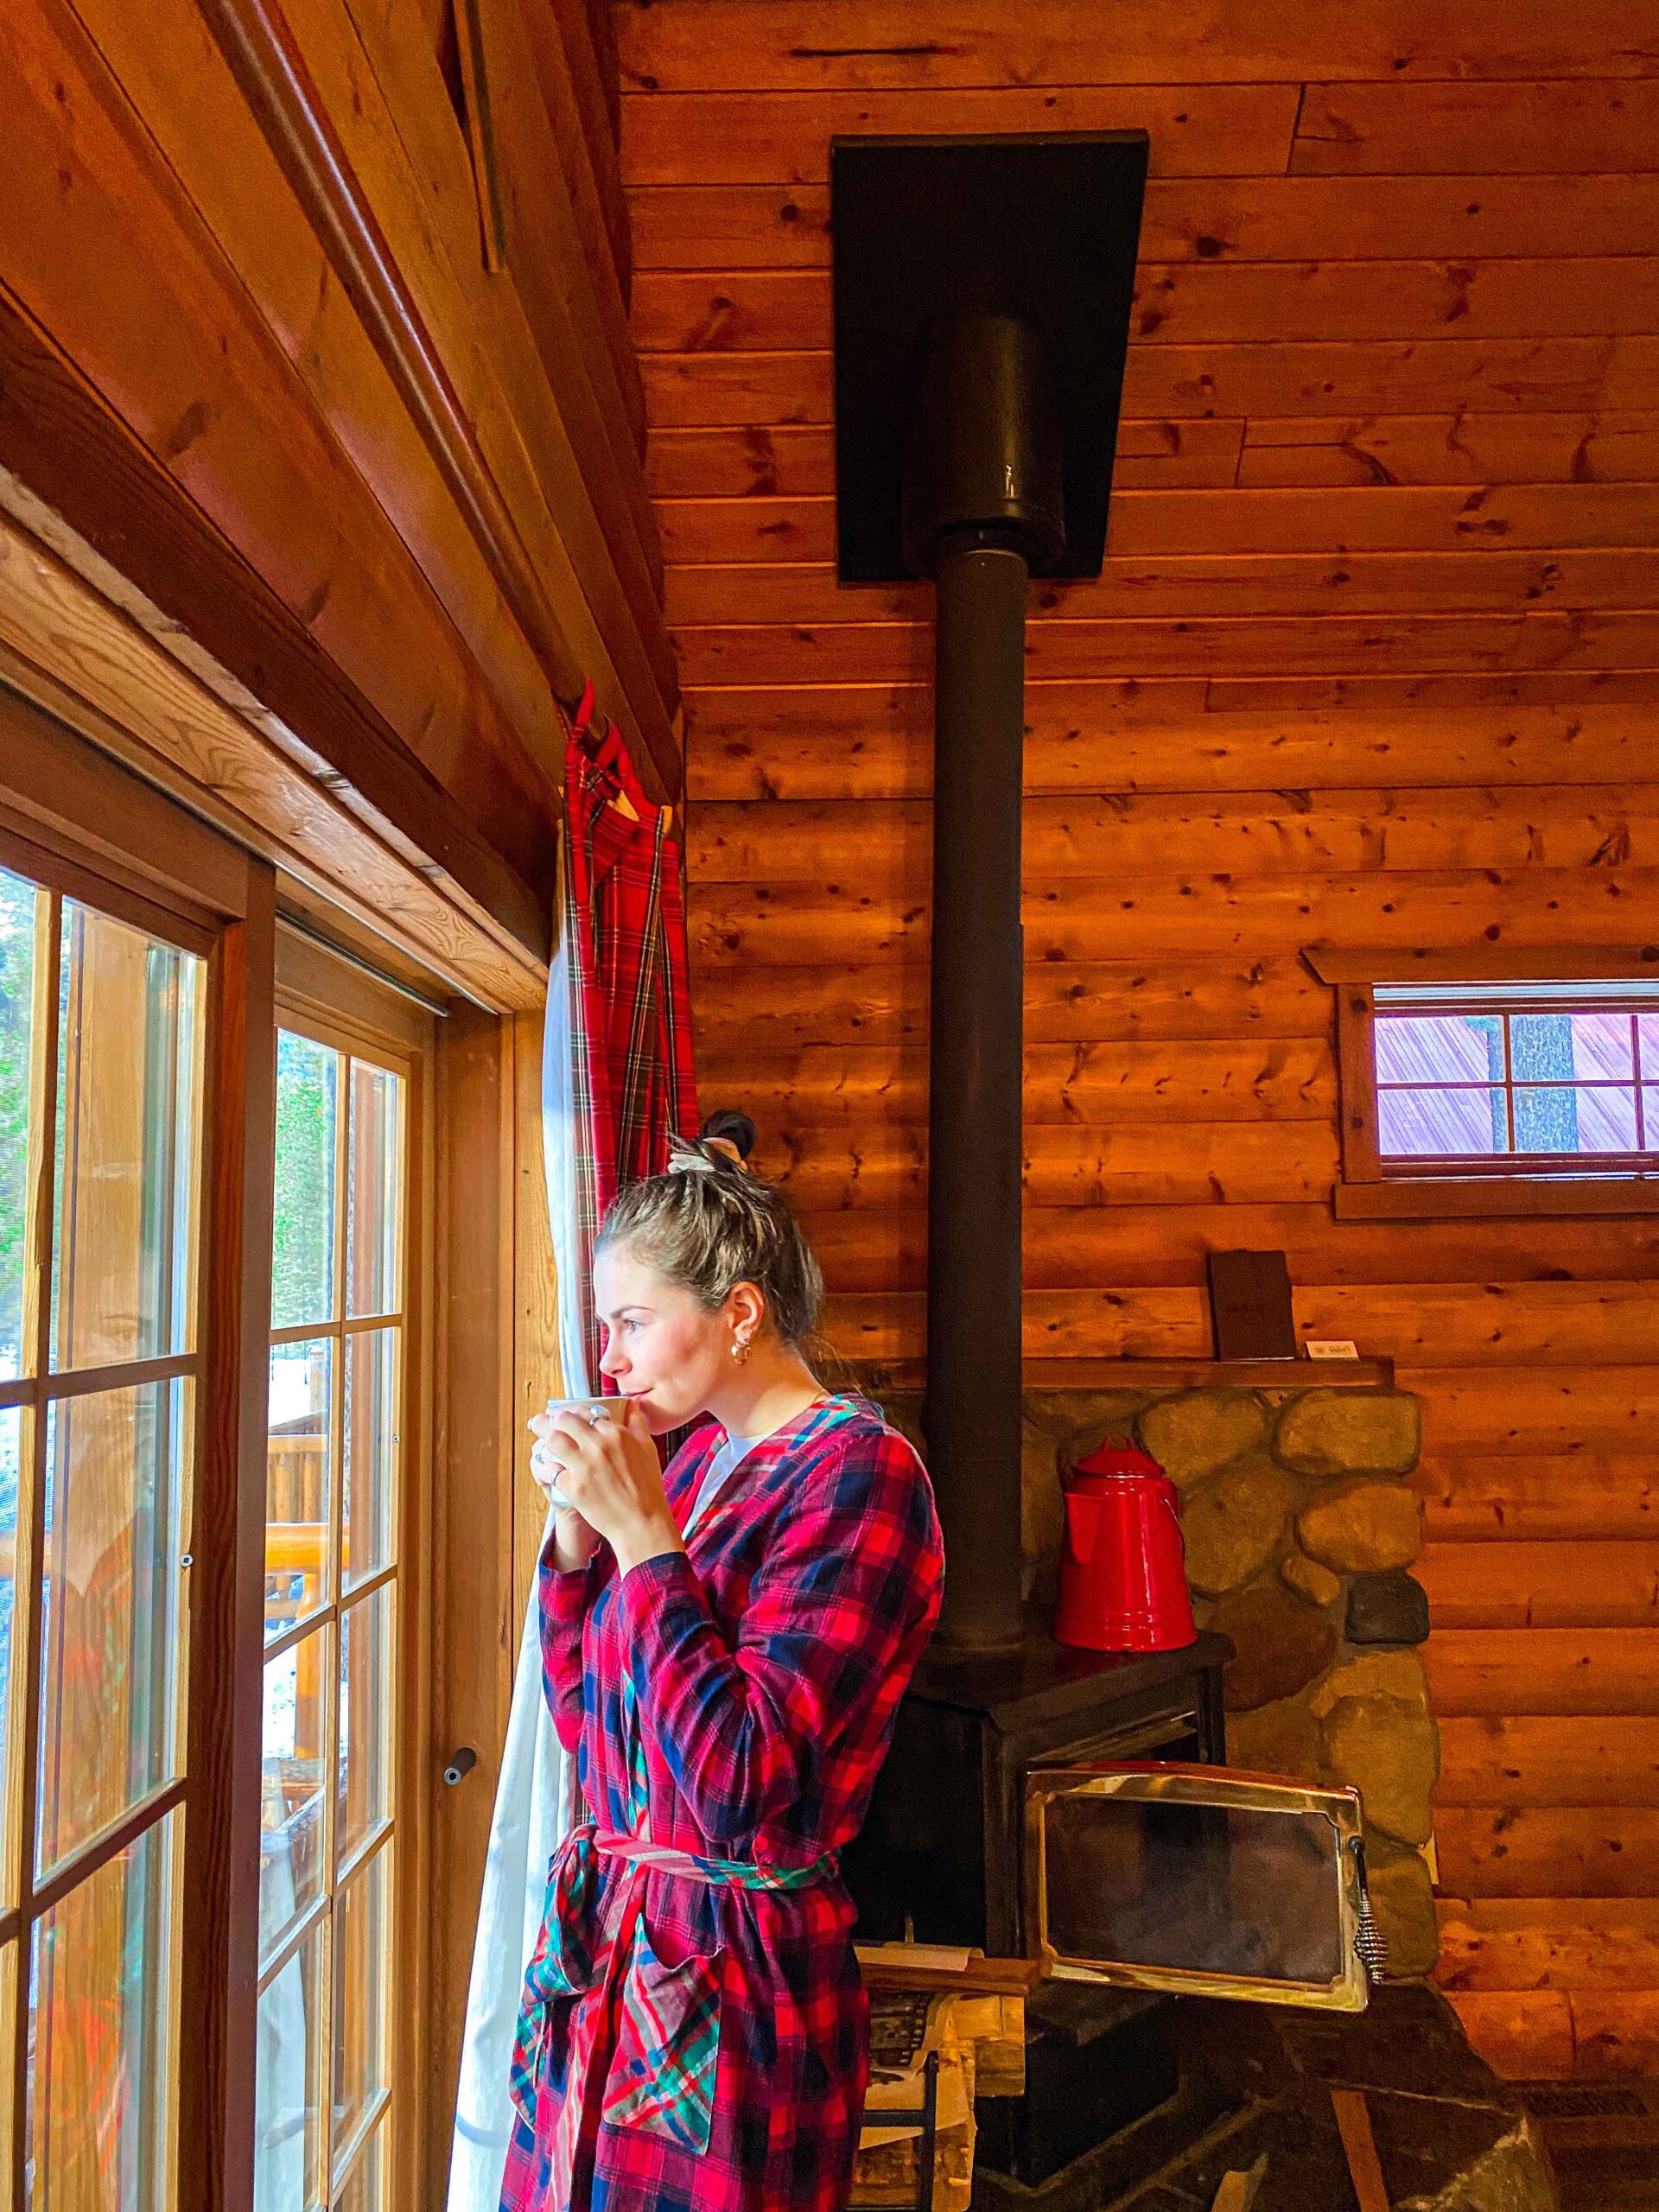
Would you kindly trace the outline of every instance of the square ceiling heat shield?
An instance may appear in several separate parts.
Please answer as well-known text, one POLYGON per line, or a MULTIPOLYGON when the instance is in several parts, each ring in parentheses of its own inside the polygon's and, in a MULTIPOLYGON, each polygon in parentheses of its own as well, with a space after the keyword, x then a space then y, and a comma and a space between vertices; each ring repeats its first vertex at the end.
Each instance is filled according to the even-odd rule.
POLYGON ((1147 157, 1144 131, 993 137, 838 137, 831 144, 839 568, 843 582, 893 582, 910 575, 902 550, 903 466, 922 358, 930 334, 947 317, 977 312, 1014 315, 1033 326, 1043 341, 1062 439, 1066 549, 1044 572, 1065 578, 1098 575, 1103 556, 1147 157))

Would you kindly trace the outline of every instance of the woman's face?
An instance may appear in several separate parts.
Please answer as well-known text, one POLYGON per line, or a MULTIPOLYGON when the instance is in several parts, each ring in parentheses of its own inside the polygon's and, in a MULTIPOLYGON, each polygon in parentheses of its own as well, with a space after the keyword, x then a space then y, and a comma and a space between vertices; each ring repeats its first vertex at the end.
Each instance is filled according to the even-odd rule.
POLYGON ((691 1292, 632 1256, 626 1248, 606 1247, 594 1262, 594 1300, 604 1338, 601 1370, 614 1379, 620 1393, 638 1402, 653 1435, 664 1433, 702 1414, 731 1369, 732 1324, 722 1312, 709 1313, 691 1292))

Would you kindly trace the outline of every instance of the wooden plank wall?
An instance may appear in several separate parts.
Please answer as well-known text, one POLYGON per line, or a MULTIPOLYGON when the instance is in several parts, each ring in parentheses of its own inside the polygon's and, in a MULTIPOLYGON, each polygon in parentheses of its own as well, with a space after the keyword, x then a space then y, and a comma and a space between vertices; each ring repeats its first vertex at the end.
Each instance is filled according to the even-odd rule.
POLYGON ((426 867, 451 868, 499 924, 543 954, 563 744, 555 700, 574 704, 589 676, 657 791, 677 790, 677 677, 660 606, 661 550, 643 474, 645 396, 626 320, 631 276, 613 114, 585 0, 16 0, 0 25, 0 460, 154 602, 156 630, 205 644, 300 762, 426 867))
POLYGON ((1439 1834, 1448 1986, 1484 2049, 1516 2073, 1659 2067, 1659 1234, 1642 1220, 1338 1225, 1328 1206, 1336 1156, 1332 1005, 1297 959, 1307 944, 1444 947, 1659 938, 1659 59, 1646 0, 1592 0, 1567 16, 1535 0, 1366 0, 1265 10, 1249 0, 624 0, 616 10, 649 457, 684 690, 697 1040, 706 1100, 748 1104, 825 1257, 845 1347, 897 1357, 921 1351, 930 645, 921 591, 837 588, 833 563, 827 156, 831 133, 1147 127, 1153 156, 1109 556, 1100 582, 1034 590, 1028 677, 1027 1342, 1034 1381, 1048 1357, 1202 1354, 1204 1252, 1230 1243, 1286 1249, 1303 1327, 1393 1356, 1425 1407, 1432 1682, 1446 1745, 1439 1834))

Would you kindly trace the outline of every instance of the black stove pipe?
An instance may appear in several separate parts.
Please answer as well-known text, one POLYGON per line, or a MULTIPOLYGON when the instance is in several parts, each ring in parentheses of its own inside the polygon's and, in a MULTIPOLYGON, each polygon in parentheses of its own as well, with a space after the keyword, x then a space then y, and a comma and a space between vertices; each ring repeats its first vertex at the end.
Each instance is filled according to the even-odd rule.
POLYGON ((987 312, 956 316, 932 334, 918 387, 904 481, 906 558, 937 583, 925 1433, 948 1556, 940 1644, 976 1651, 1013 1646, 1021 1640, 1021 1245, 1023 944, 1020 883, 1026 588, 1030 567, 1054 559, 1064 543, 1059 435, 1039 334, 1016 316, 987 312))

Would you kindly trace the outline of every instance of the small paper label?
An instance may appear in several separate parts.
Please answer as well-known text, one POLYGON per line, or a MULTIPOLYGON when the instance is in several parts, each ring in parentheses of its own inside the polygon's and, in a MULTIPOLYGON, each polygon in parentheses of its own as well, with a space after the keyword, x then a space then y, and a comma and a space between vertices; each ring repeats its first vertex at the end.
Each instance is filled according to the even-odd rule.
POLYGON ((1309 1339, 1306 1345, 1306 1356, 1313 1360, 1357 1360, 1359 1357, 1356 1344, 1351 1340, 1332 1340, 1309 1339))

